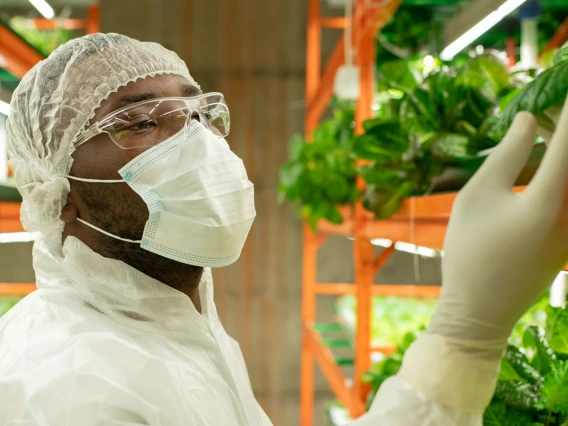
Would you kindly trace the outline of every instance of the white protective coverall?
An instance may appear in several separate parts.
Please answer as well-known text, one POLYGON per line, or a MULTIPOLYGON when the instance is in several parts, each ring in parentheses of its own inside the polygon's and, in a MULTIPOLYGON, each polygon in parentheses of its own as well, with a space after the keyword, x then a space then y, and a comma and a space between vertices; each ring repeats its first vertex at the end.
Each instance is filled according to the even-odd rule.
POLYGON ((190 426, 217 425, 262 426, 272 424, 255 400, 239 346, 225 331, 219 321, 213 298, 211 271, 206 267, 199 289, 203 313, 198 313, 188 296, 147 276, 122 262, 100 256, 75 237, 68 237, 61 252, 45 238, 35 243, 34 262, 37 273, 37 290, 19 303, 0 320, 0 425, 5 426, 119 425, 190 426))

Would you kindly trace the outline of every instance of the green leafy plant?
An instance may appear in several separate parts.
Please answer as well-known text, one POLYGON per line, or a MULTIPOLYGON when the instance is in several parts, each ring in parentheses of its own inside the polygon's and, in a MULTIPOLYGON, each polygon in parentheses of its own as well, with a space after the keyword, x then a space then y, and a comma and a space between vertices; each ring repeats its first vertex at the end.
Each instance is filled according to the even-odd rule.
MULTIPOLYGON (((390 296, 374 296, 372 306, 371 341, 373 345, 398 345, 408 332, 413 332, 427 325, 431 320, 437 305, 437 299, 415 298, 406 298, 390 296)), ((343 325, 347 326, 349 334, 353 334, 356 326, 357 305, 355 296, 350 295, 339 297, 335 303, 335 309, 343 325)))
POLYGON ((15 17, 10 20, 10 27, 28 43, 44 56, 51 54, 55 49, 73 38, 73 34, 71 31, 61 28, 50 30, 40 30, 30 27, 26 19, 21 17, 15 17))
POLYGON ((499 140, 492 137, 493 129, 497 122, 499 99, 516 89, 505 65, 498 56, 490 52, 471 59, 462 67, 441 65, 428 72, 418 68, 415 62, 399 60, 380 68, 379 88, 394 96, 379 96, 378 114, 376 118, 365 123, 365 134, 354 138, 353 149, 357 158, 372 162, 358 170, 367 183, 366 191, 363 201, 366 208, 374 213, 378 219, 386 219, 400 209, 402 199, 414 195, 421 195, 434 189, 437 178, 450 166, 459 166, 469 162, 475 162, 477 168, 481 163, 478 159, 478 153, 496 145, 499 140))
POLYGON ((322 122, 313 134, 313 141, 307 144, 299 135, 293 138, 290 145, 290 161, 281 168, 280 201, 287 199, 299 208, 301 214, 314 228, 320 219, 341 224, 342 218, 338 207, 355 203, 362 196, 355 186, 357 174, 366 181, 366 190, 362 197, 363 205, 379 219, 387 219, 399 210, 403 199, 415 195, 422 195, 435 189, 441 175, 450 167, 467 170, 470 174, 484 162, 479 153, 495 146, 499 140, 493 136, 501 99, 517 89, 517 80, 510 75, 504 63, 498 55, 489 52, 457 65, 447 65, 437 59, 413 58, 383 63, 378 70, 376 117, 364 123, 364 134, 353 137, 353 106, 336 102, 333 106, 333 117, 322 122), (355 167, 356 160, 362 160, 363 166, 355 167))
MULTIPOLYGON (((510 342, 518 341, 514 334, 523 335, 519 345, 509 344, 501 361, 499 377, 494 396, 484 415, 483 422, 484 426, 510 425, 521 426, 560 426, 568 423, 568 347, 564 336, 568 330, 568 312, 560 308, 544 307, 548 300, 544 298, 523 317, 516 327, 510 342), (547 320, 544 328, 530 322, 535 321, 538 325, 543 323, 540 313, 546 309, 547 320)), ((369 397, 370 405, 378 389, 384 381, 398 372, 405 352, 418 335, 419 331, 405 335, 396 352, 373 366, 372 370, 365 374, 363 380, 371 384, 372 391, 369 397)))
POLYGON ((342 218, 338 207, 344 205, 351 205, 359 198, 360 194, 356 187, 356 169, 351 147, 354 129, 354 110, 352 105, 343 103, 335 103, 333 118, 323 121, 313 134, 313 140, 309 143, 299 136, 295 136, 290 143, 290 161, 280 169, 280 201, 287 199, 299 208, 302 216, 309 221, 310 225, 314 228, 320 219, 325 219, 333 223, 342 223, 342 218))
POLYGON ((561 108, 565 100, 568 93, 568 42, 556 53, 554 60, 554 65, 536 76, 533 81, 529 82, 513 99, 509 99, 504 112, 500 120, 496 129, 496 137, 502 138, 505 134, 512 123, 516 114, 521 111, 528 111, 532 113, 536 116, 539 126, 550 133, 554 132, 555 126, 554 122, 551 117, 556 116, 561 108))

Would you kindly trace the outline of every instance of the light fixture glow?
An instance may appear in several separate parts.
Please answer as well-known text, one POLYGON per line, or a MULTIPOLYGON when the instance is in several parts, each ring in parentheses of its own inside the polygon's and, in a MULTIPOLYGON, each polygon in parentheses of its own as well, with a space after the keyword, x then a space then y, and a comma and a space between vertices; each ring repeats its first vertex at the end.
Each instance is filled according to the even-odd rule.
POLYGON ((444 49, 439 57, 444 60, 450 60, 461 51, 494 26, 504 18, 528 0, 508 0, 496 10, 492 12, 444 49))
POLYGON ((40 13, 43 16, 47 19, 53 19, 55 15, 55 13, 52 7, 48 4, 46 0, 29 0, 29 1, 40 13))
POLYGON ((3 101, 0 101, 0 114, 2 114, 8 116, 10 115, 11 111, 11 109, 10 104, 7 103, 3 101))
MULTIPOLYGON (((430 258, 434 258, 442 256, 443 252, 439 252, 434 249, 427 247, 421 246, 417 246, 414 244, 403 242, 396 242, 394 246, 395 250, 408 253, 430 258)), ((385 248, 388 248, 392 246, 392 241, 388 239, 372 239, 371 242, 373 245, 385 248)))
POLYGON ((430 73, 434 70, 436 66, 436 62, 435 58, 431 55, 426 55, 423 60, 424 70, 426 73, 430 73))
POLYGON ((6 233, 0 233, 0 243, 13 243, 32 242, 36 240, 39 236, 39 232, 10 232, 6 233))

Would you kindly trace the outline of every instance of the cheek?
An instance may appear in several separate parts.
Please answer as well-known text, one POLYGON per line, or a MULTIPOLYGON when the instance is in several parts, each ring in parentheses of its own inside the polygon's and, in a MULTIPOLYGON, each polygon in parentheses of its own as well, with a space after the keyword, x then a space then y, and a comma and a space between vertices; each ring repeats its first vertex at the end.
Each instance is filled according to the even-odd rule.
POLYGON ((72 175, 85 178, 96 179, 120 179, 118 172, 121 168, 143 152, 143 149, 132 149, 126 150, 122 149, 112 142, 106 134, 101 134, 89 141, 79 147, 73 154, 74 162, 71 171, 72 175))

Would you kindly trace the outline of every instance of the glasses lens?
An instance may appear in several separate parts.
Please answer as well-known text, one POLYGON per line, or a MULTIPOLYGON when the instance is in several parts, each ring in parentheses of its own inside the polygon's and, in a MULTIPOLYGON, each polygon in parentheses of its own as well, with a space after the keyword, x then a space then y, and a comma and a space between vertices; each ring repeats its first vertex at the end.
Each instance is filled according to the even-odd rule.
POLYGON ((201 109, 200 114, 202 118, 206 123, 212 132, 221 137, 227 136, 230 132, 230 116, 228 107, 222 95, 218 94, 214 94, 205 96, 201 103, 201 109))
POLYGON ((166 140, 180 131, 186 124, 190 109, 183 100, 170 100, 158 100, 136 105, 115 116, 101 127, 121 148, 127 149, 148 147, 156 145, 166 140))
POLYGON ((230 125, 230 118, 228 108, 222 95, 214 94, 194 98, 160 99, 137 104, 113 116, 105 123, 100 123, 100 128, 111 136, 116 144, 125 149, 140 148, 155 146, 181 131, 188 124, 188 117, 196 118, 205 126, 218 136, 223 137, 229 135, 230 125))

